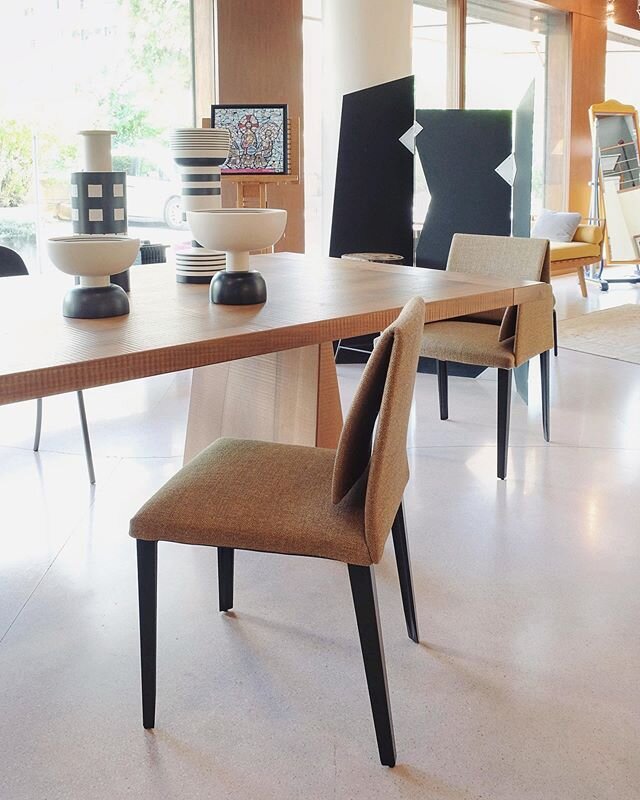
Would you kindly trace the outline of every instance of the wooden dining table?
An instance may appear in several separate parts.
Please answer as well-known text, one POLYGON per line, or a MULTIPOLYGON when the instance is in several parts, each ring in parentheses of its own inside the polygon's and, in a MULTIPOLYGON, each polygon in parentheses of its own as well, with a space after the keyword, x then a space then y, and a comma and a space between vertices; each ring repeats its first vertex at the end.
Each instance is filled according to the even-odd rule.
POLYGON ((421 296, 425 303, 425 323, 540 300, 552 291, 545 283, 285 253, 252 256, 252 265, 264 275, 269 290, 266 304, 251 306, 211 305, 207 286, 178 284, 170 264, 138 266, 131 269, 130 315, 100 320, 67 319, 62 316, 62 298, 67 286, 59 280, 38 276, 4 278, 0 287, 0 405, 182 370, 193 370, 185 450, 185 462, 221 435, 335 448, 341 430, 342 416, 332 341, 380 331, 395 319, 403 305, 412 297, 421 296))

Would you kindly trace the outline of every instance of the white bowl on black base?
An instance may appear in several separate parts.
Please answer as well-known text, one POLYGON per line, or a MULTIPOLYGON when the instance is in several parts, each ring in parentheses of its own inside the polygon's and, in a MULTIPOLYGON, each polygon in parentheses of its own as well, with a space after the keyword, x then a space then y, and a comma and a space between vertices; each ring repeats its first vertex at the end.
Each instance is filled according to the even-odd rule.
POLYGON ((210 209, 187 211, 187 219, 195 238, 207 249, 226 251, 226 269, 218 273, 211 282, 210 298, 213 303, 237 305, 264 303, 267 295, 265 281, 260 273, 249 268, 249 251, 266 249, 275 244, 282 236, 286 226, 287 210, 278 209, 242 208, 238 209, 210 209))
POLYGON ((122 236, 90 235, 65 236, 48 239, 47 248, 49 258, 60 271, 79 278, 79 284, 68 291, 63 302, 63 313, 65 317, 86 319, 101 318, 124 315, 129 313, 129 300, 125 291, 120 287, 110 282, 110 276, 122 273, 133 264, 139 251, 140 240, 122 236))

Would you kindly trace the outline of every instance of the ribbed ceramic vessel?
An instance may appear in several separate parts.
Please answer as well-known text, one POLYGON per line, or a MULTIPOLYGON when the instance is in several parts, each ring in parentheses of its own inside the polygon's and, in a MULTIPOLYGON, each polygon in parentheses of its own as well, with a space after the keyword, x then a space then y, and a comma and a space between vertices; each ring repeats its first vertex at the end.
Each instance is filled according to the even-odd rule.
MULTIPOLYGON (((181 180, 181 198, 183 214, 190 211, 216 209, 221 209, 221 166, 229 155, 230 135, 227 129, 181 128, 172 131, 170 138, 170 147, 172 156, 179 169, 181 180)), ((178 282, 195 283, 207 283, 217 271, 225 268, 225 253, 218 251, 214 251, 201 247, 196 247, 176 254, 176 275, 178 282)))

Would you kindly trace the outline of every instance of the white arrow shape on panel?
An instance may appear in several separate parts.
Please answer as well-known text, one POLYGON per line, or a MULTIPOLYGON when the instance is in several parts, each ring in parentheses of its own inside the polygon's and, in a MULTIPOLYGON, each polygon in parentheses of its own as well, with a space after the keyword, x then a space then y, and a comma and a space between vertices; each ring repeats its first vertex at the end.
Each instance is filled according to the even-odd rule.
POLYGON ((502 162, 495 168, 495 172, 512 187, 513 187, 517 170, 514 154, 512 153, 502 162))
POLYGON ((413 155, 415 152, 415 139, 419 133, 423 130, 423 127, 416 120, 411 127, 398 139, 413 155))

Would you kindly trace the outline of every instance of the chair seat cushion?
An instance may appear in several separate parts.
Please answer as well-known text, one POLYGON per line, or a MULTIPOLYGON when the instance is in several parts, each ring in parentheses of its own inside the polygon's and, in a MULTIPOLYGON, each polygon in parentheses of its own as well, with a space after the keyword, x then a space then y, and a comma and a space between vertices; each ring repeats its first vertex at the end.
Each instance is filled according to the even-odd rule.
POLYGON ((331 489, 335 450, 248 440, 222 438, 212 444, 178 472, 141 508, 131 521, 129 534, 135 538, 322 557, 366 566, 372 563, 364 536, 364 504, 362 487, 357 486, 338 504, 333 505, 331 489))
POLYGON ((558 242, 550 241, 550 261, 554 262, 571 259, 577 259, 593 257, 595 261, 600 258, 601 251, 599 245, 576 241, 570 242, 558 242))
POLYGON ((492 324, 453 320, 425 324, 420 356, 441 360, 482 366, 511 369, 516 365, 513 349, 513 337, 499 342, 500 327, 492 324))

